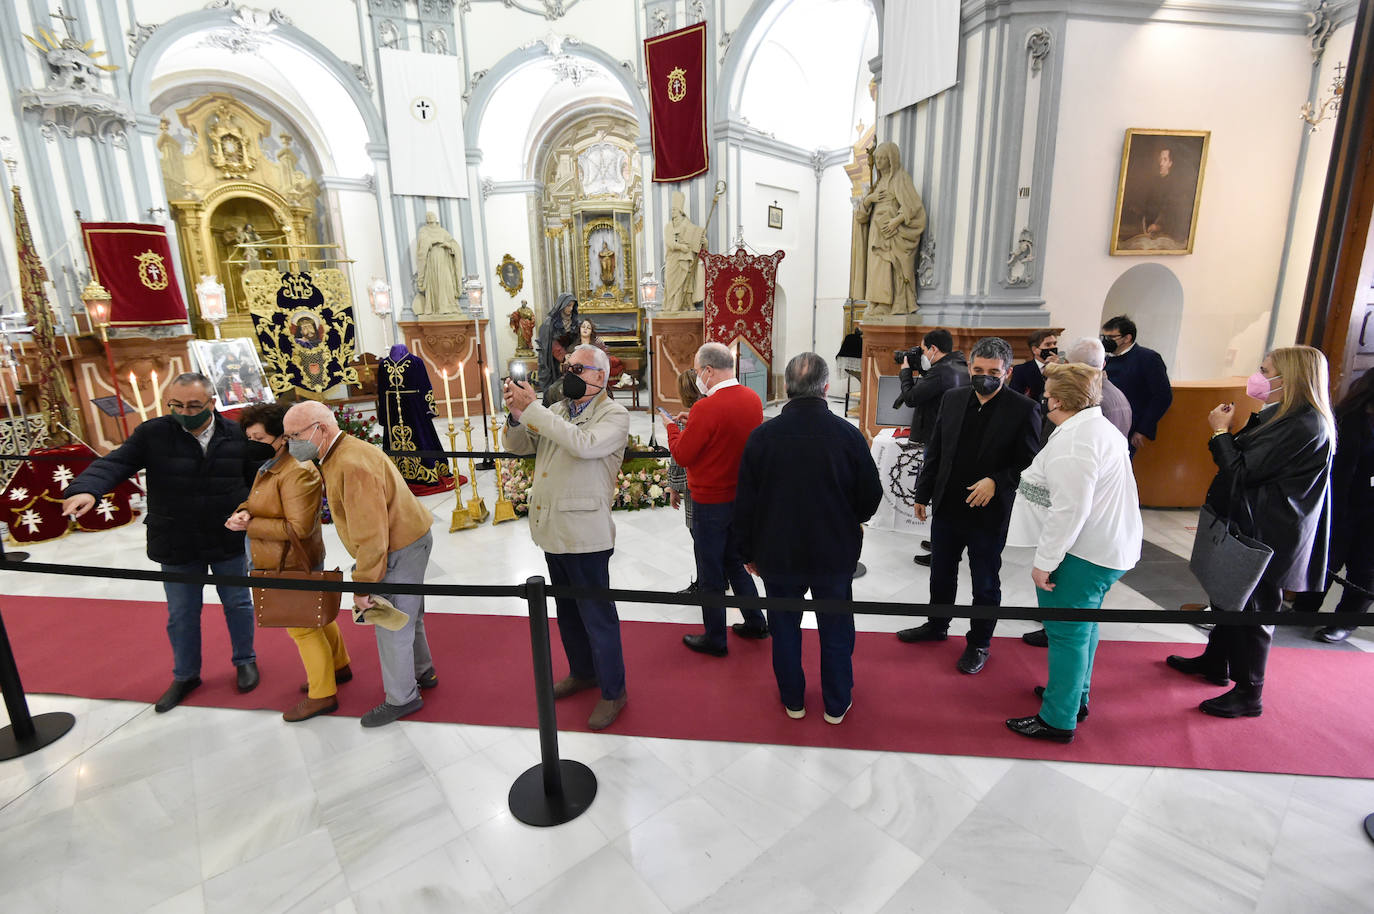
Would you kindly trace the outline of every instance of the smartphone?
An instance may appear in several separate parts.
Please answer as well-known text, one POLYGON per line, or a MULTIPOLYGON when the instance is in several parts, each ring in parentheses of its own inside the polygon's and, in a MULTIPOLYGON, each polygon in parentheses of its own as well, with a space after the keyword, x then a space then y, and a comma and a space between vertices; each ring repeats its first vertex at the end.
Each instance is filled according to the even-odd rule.
POLYGON ((666 423, 670 423, 677 424, 680 428, 682 424, 677 422, 676 418, 665 409, 660 406, 656 408, 666 423))
POLYGON ((521 362, 512 362, 509 366, 509 379, 514 382, 521 383, 526 382, 528 375, 527 366, 521 362))

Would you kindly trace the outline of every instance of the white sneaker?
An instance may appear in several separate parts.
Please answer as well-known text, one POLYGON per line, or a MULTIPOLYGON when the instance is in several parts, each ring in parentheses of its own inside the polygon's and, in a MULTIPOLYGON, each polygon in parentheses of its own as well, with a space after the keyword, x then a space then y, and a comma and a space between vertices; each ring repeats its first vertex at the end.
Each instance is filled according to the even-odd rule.
POLYGON ((842 723, 849 710, 852 708, 852 700, 850 705, 846 707, 845 711, 837 716, 833 716, 828 713, 824 713, 824 719, 827 723, 835 725, 842 723))
POLYGON ((785 711, 789 718, 796 720, 803 719, 805 716, 806 712, 804 707, 796 710, 784 706, 785 711))

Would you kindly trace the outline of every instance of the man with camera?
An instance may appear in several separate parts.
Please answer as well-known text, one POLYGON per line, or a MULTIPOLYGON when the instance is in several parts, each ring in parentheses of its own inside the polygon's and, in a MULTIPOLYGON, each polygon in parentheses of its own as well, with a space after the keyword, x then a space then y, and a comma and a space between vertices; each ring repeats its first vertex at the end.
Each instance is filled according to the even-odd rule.
MULTIPOLYGON (((544 551, 552 585, 609 589, 609 560, 614 550, 615 528, 610 512, 629 432, 629 417, 625 408, 606 396, 609 356, 595 345, 581 344, 571 351, 561 385, 561 399, 550 407, 542 405, 532 387, 513 377, 504 381, 503 398, 510 413, 505 446, 515 453, 535 453, 534 483, 529 496, 529 522, 532 541, 544 551)), ((627 702, 624 665, 616 603, 606 598, 557 598, 556 603, 560 634, 571 674, 554 685, 555 700, 597 687, 601 695, 588 721, 589 728, 601 731, 612 724, 627 702)))
MULTIPOLYGON (((934 430, 942 398, 947 391, 970 384, 968 365, 963 352, 953 350, 953 337, 947 329, 939 328, 926 333, 919 350, 896 350, 893 357, 901 366, 900 376, 901 392, 893 407, 897 408, 904 405, 914 407, 909 437, 910 444, 919 448, 921 453, 917 461, 916 473, 923 464, 925 447, 934 430), (914 372, 919 374, 919 380, 913 377, 914 372)), ((917 554, 913 559, 917 564, 929 567, 931 559, 929 554, 917 554)), ((922 547, 929 550, 929 540, 922 542, 922 547)))

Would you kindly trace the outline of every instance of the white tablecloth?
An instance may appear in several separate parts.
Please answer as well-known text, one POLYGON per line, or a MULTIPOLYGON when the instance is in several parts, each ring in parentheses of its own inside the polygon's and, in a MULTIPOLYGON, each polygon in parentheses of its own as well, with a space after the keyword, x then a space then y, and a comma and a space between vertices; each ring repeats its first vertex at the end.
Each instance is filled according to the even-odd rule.
POLYGON ((883 499, 869 525, 872 529, 887 530, 928 536, 928 524, 916 521, 914 510, 914 493, 916 478, 923 462, 924 450, 923 445, 909 445, 907 439, 894 439, 892 429, 885 429, 874 438, 870 451, 878 468, 883 490, 883 499))

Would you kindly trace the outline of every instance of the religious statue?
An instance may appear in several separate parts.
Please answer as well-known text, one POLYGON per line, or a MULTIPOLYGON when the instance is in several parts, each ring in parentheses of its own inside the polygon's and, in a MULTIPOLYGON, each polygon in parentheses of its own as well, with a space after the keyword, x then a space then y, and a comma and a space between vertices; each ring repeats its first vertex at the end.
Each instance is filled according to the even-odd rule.
POLYGON ((1029 285, 1033 279, 1030 265, 1034 260, 1034 250, 1033 237, 1029 228, 1023 228, 1020 233, 1018 241, 1008 258, 1008 284, 1014 286, 1022 286, 1029 285))
POLYGON ((698 254, 705 247, 705 231, 688 220, 685 211, 685 195, 677 190, 671 196, 671 219, 665 228, 665 283, 664 312, 682 312, 692 310, 696 302, 704 300, 704 267, 698 254))
POLYGON ((535 315, 526 300, 522 300, 519 308, 509 314, 510 327, 517 337, 516 357, 526 358, 534 356, 533 343, 533 336, 535 328, 535 315))
POLYGON ((913 314, 916 310, 915 258, 917 249, 926 226, 926 210, 910 176, 902 167, 896 143, 886 142, 877 146, 873 154, 875 181, 855 210, 851 255, 851 295, 868 302, 864 317, 913 314))
POLYGON ((539 365, 540 379, 546 390, 560 375, 559 366, 561 360, 555 350, 555 344, 563 335, 571 332, 573 328, 579 324, 579 312, 578 303, 574 296, 567 293, 559 295, 539 328, 539 365))
POLYGON ((413 311, 418 315, 459 314, 459 296, 461 289, 462 264, 460 247, 451 234, 440 225, 436 212, 427 212, 425 223, 417 232, 415 261, 417 270, 415 278, 417 293, 413 302, 413 311))
POLYGON ((610 249, 607 242, 603 240, 598 256, 601 282, 604 289, 613 289, 615 285, 616 255, 614 251, 610 249))

